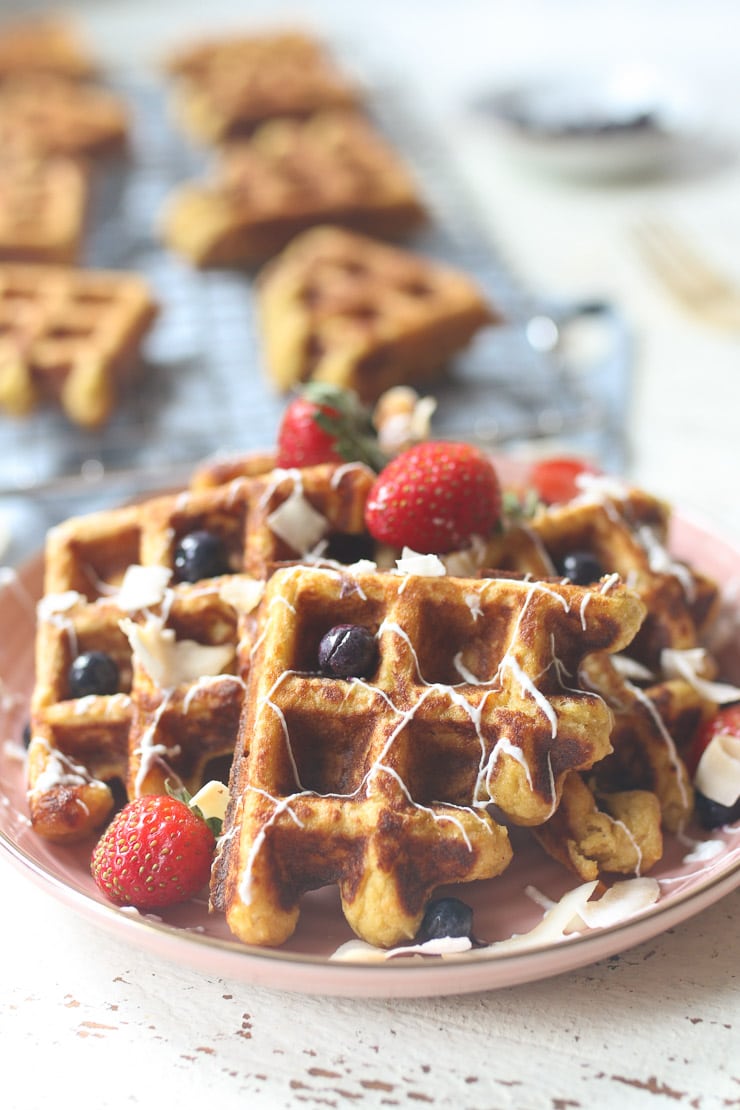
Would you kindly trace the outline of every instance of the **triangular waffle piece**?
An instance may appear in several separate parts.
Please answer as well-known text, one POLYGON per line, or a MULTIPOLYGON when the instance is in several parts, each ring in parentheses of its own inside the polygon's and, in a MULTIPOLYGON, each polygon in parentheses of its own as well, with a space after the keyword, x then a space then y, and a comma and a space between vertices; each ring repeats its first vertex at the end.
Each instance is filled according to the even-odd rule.
POLYGON ((0 158, 0 261, 28 262, 54 264, 72 264, 77 261, 83 234, 88 191, 87 174, 77 162, 64 158, 40 159, 32 155, 0 158))
POLYGON ((681 756, 701 723, 716 712, 716 704, 701 695, 693 685, 682 679, 670 679, 643 687, 628 679, 607 656, 596 654, 583 663, 582 682, 602 697, 613 711, 615 721, 612 733, 612 752, 593 770, 596 789, 605 793, 638 788, 649 790, 657 796, 663 824, 671 832, 679 831, 688 822, 693 810, 693 790, 691 781, 681 756))
POLYGON ((97 427, 107 422, 117 401, 120 387, 140 365, 140 345, 157 313, 146 282, 134 274, 8 263, 0 266, 0 408, 12 416, 24 416, 44 401, 59 405, 71 421, 85 427, 97 427))
POLYGON ((272 257, 298 233, 319 223, 335 223, 385 238, 399 237, 418 227, 426 217, 416 184, 401 159, 364 117, 347 111, 324 111, 304 121, 277 119, 261 125, 248 140, 231 143, 220 153, 213 180, 185 185, 171 197, 163 215, 162 232, 168 246, 197 266, 252 266, 272 257))
POLYGON ((608 874, 645 874, 659 861, 663 853, 660 804, 655 794, 646 790, 635 790, 596 795, 583 776, 574 771, 565 781, 558 810, 545 824, 533 830, 535 836, 549 854, 586 882, 608 874))
POLYGON ((34 73, 53 74, 73 79, 81 79, 93 76, 97 67, 86 44, 82 39, 76 27, 70 21, 48 16, 13 21, 0 26, 0 81, 13 75, 34 73))
POLYGON ((0 138, 3 148, 25 146, 40 155, 59 155, 95 157, 119 153, 126 147, 129 124, 127 110, 120 98, 98 86, 74 82, 44 74, 10 79, 0 85, 0 138))
POLYGON ((166 780, 181 781, 193 792, 214 760, 231 760, 248 662, 250 605, 255 599, 255 581, 267 577, 276 561, 309 555, 308 547, 324 541, 328 552, 351 545, 363 528, 363 508, 372 475, 365 467, 325 465, 300 472, 271 472, 209 490, 156 497, 137 505, 72 518, 51 531, 47 540, 44 597, 39 609, 28 784, 32 822, 37 832, 50 839, 75 840, 101 826, 121 789, 133 796, 162 789, 166 780), (169 581, 179 540, 202 529, 219 538, 226 551, 226 574, 192 583, 169 581), (82 697, 70 695, 69 668, 78 655, 100 650, 116 661, 119 687, 111 693, 82 697))
POLYGON ((179 117, 190 134, 200 141, 217 142, 249 134, 261 123, 274 117, 303 118, 323 109, 351 107, 358 101, 358 94, 354 86, 332 61, 322 44, 304 33, 281 32, 272 34, 233 36, 205 41, 178 51, 168 59, 167 68, 179 81, 177 101, 179 117))
POLYGON ((484 811, 491 799, 510 820, 536 824, 552 814, 568 771, 588 768, 608 751, 612 715, 601 700, 575 688, 577 666, 584 652, 621 649, 634 634, 645 610, 637 598, 622 585, 593 590, 504 579, 459 579, 299 566, 279 570, 267 582, 230 783, 231 801, 213 877, 212 899, 242 941, 270 945, 280 944, 295 930, 303 891, 337 882, 345 915, 358 936, 385 947, 415 936, 429 895, 440 884, 496 876, 511 856, 507 835, 484 811), (362 625, 375 636, 379 660, 366 677, 336 679, 319 672, 318 651, 322 636, 336 624, 362 625))
POLYGON ((390 386, 423 381, 433 376, 485 326, 498 318, 475 282, 465 274, 402 249, 339 228, 321 227, 305 232, 263 269, 258 282, 258 313, 268 375, 281 391, 312 378, 355 390, 365 401, 374 401, 390 386))

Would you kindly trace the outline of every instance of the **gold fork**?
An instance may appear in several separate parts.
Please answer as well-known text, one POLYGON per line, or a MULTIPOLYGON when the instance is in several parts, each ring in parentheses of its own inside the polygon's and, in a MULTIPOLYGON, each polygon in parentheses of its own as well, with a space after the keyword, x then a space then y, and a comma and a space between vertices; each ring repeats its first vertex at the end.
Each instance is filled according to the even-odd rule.
POLYGON ((740 330, 740 284, 735 284, 704 258, 682 233, 663 221, 649 219, 641 222, 635 229, 635 239, 643 257, 676 300, 703 320, 718 327, 740 330))

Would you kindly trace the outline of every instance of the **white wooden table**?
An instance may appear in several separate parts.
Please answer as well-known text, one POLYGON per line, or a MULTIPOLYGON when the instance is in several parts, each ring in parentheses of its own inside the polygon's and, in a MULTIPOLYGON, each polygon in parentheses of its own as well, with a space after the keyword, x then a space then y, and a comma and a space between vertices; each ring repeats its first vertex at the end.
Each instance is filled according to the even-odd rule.
MULTIPOLYGON (((648 943, 589 967, 544 981, 487 993, 436 999, 380 1000, 304 997, 205 976, 155 958, 83 921, 0 857, 4 912, 0 1030, 3 1105, 28 1110, 66 1101, 87 1109, 207 1103, 222 1107, 367 1107, 423 1105, 481 1110, 564 1110, 568 1107, 707 1108, 740 1106, 740 891, 648 943)), ((460 111, 467 98, 488 85, 557 61, 576 64, 596 51, 606 56, 640 55, 688 74, 711 107, 711 117, 740 154, 740 69, 736 63, 740 10, 725 2, 586 5, 570 1, 392 3, 379 0, 365 7, 323 2, 303 6, 303 18, 339 37, 361 39, 388 71, 400 73, 443 130, 496 236, 528 283, 549 292, 614 298, 634 326, 636 354, 629 434, 631 476, 740 542, 738 421, 740 337, 711 332, 680 313, 644 269, 628 236, 635 218, 656 208, 684 222, 740 278, 740 166, 730 158, 714 173, 691 170, 665 181, 600 188, 537 177, 510 162, 504 148, 460 111)), ((156 52, 181 32, 237 24, 247 15, 223 0, 91 3, 76 6, 102 55, 116 61, 156 52)), ((253 3, 249 16, 275 17, 295 5, 253 3)))

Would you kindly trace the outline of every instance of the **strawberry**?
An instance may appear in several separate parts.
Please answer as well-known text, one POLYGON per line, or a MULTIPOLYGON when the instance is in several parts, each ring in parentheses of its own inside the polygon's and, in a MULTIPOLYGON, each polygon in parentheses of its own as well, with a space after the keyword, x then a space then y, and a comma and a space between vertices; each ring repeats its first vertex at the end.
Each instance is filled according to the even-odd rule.
POLYGON ((728 735, 740 739, 740 702, 721 707, 712 718, 700 726, 693 740, 685 760, 687 769, 692 777, 695 773, 702 755, 713 739, 719 735, 728 735))
POLYGON ((476 535, 489 535, 500 519, 502 496, 498 476, 489 458, 477 448, 464 443, 429 441, 414 446, 399 455, 382 470, 371 488, 366 505, 365 521, 368 531, 377 541, 396 547, 408 547, 418 552, 442 554, 464 546, 476 535))
POLYGON ((353 392, 323 383, 311 383, 289 403, 282 417, 277 436, 277 465, 285 469, 305 467, 327 462, 344 462, 361 461, 378 471, 387 461, 379 448, 370 415, 353 392))
POLYGON ((596 474, 595 469, 584 460, 576 457, 559 456, 544 459, 532 466, 527 477, 528 484, 536 493, 543 502, 549 504, 566 502, 576 496, 579 491, 577 480, 581 474, 596 474))
POLYGON ((99 840, 92 854, 91 870, 97 886, 114 904, 132 906, 143 911, 164 907, 192 898, 208 882, 215 845, 214 831, 196 808, 190 806, 181 796, 161 795, 145 795, 129 803, 116 815, 99 840))

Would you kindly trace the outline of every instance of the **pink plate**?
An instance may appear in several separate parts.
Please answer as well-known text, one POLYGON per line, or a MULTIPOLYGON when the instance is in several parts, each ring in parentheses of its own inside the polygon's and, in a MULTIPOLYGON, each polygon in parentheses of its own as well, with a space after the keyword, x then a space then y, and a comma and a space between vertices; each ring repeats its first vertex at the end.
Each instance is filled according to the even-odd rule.
MULTIPOLYGON (((88 871, 91 843, 65 848, 46 843, 32 832, 26 815, 22 738, 32 686, 35 603, 41 593, 42 561, 39 556, 0 587, 0 616, 4 633, 0 645, 0 714, 6 742, 0 753, 0 843, 19 867, 49 892, 133 944, 211 975, 224 976, 259 985, 316 994, 387 997, 441 995, 504 987, 543 978, 581 967, 654 937, 704 909, 740 885, 740 828, 737 824, 709 834, 689 829, 691 841, 712 841, 711 852, 691 852, 686 840, 668 839, 664 859, 650 874, 659 882, 660 896, 655 904, 620 923, 520 949, 482 954, 465 953, 449 958, 430 957, 370 963, 334 961, 330 956, 352 935, 343 918, 335 889, 321 891, 305 897, 298 929, 289 943, 279 950, 258 949, 234 941, 221 917, 209 914, 204 902, 195 902, 153 918, 114 908, 99 895, 88 871)), ((515 861, 498 879, 466 885, 463 896, 475 909, 475 933, 489 943, 531 930, 541 918, 544 910, 531 896, 532 888, 554 902, 577 884, 571 875, 545 855, 523 830, 514 832, 515 861)), ((699 526, 679 517, 674 524, 672 550, 717 579, 736 600, 727 612, 736 630, 723 662, 725 677, 736 682, 740 673, 739 615, 740 553, 699 526)))

